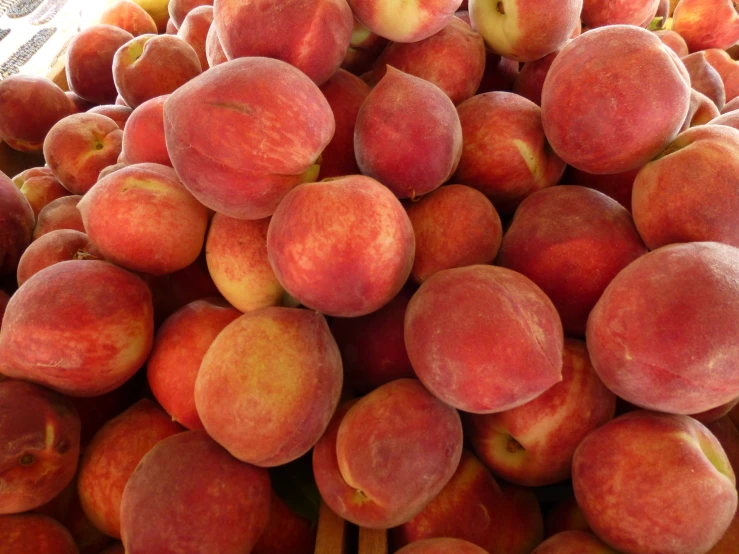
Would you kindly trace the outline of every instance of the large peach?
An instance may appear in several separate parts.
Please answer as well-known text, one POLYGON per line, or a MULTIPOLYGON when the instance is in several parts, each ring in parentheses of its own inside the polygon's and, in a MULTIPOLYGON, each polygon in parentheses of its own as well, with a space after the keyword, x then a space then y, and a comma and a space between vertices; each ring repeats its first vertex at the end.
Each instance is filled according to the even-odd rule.
POLYGON ((84 29, 75 35, 67 48, 65 66, 69 89, 85 100, 97 104, 110 104, 114 102, 118 93, 113 79, 113 59, 117 50, 126 43, 134 38, 132 34, 116 26, 99 24, 84 29))
POLYGON ((164 439, 146 454, 132 475, 125 487, 121 504, 121 531, 126 554, 142 554, 172 552, 183 554, 210 552, 222 554, 240 554, 251 551, 268 522, 270 501, 270 479, 267 471, 238 461, 216 443, 203 431, 187 431, 164 439))
POLYGON ((153 313, 150 293, 143 280, 107 262, 93 260, 60 262, 35 274, 14 294, 8 305, 0 334, 0 372, 7 376, 34 381, 64 393, 79 396, 95 396, 113 390, 133 375, 143 364, 151 349, 153 338, 153 313))
POLYGON ((739 249, 719 243, 696 242, 663 247, 641 257, 619 273, 601 297, 588 319, 587 342, 593 365, 606 386, 623 399, 637 406, 673 413, 698 413, 739 398, 739 378, 734 369, 739 360, 733 346, 739 338, 739 329, 730 322, 739 316, 739 249))
POLYGON ((147 364, 147 376, 149 385, 154 396, 173 419, 189 429, 202 429, 203 425, 197 412, 194 395, 196 379, 204 356, 213 341, 226 326, 242 314, 220 299, 203 299, 188 304, 170 316, 157 331, 153 349, 147 364))
POLYGON ((120 129, 125 130, 126 123, 133 111, 131 107, 118 105, 104 105, 91 108, 87 113, 94 113, 106 116, 114 120, 118 125, 120 129))
POLYGON ((70 114, 71 110, 69 100, 61 89, 47 78, 33 75, 11 75, 0 82, 0 138, 14 149, 26 152, 41 151, 45 137, 51 128, 60 120, 70 114))
POLYGON ((102 255, 92 243, 86 234, 72 229, 60 229, 46 234, 36 240, 25 250, 18 264, 17 277, 19 287, 32 276, 47 267, 63 261, 74 260, 103 259, 102 255))
POLYGON ((486 551, 469 542, 460 539, 448 538, 439 538, 435 539, 427 539, 413 543, 399 550, 396 554, 485 554, 486 551))
POLYGON ((347 0, 355 17, 372 32, 391 41, 410 43, 425 39, 441 30, 453 17, 463 0, 389 0, 381 2, 374 0, 347 0))
POLYGON ((100 14, 98 22, 102 24, 112 25, 120 28, 128 32, 134 37, 145 34, 157 34, 157 26, 153 19, 141 6, 130 0, 115 0, 107 5, 107 6, 100 14))
POLYGON ((168 9, 170 20, 177 30, 179 30, 185 22, 187 15, 197 8, 205 6, 213 6, 213 0, 169 0, 168 9))
POLYGON ((517 407, 533 399, 561 380, 563 337, 562 325, 554 305, 534 283, 524 276, 508 269, 490 266, 477 265, 441 271, 427 279, 411 299, 405 318, 405 341, 411 363, 418 377, 431 392, 448 404, 471 413, 492 413, 517 407))
POLYGON ((165 275, 185 268, 197 259, 203 247, 208 221, 207 209, 194 198, 181 183, 172 167, 155 164, 143 163, 125 167, 109 175, 95 185, 78 204, 87 234, 106 259, 132 270, 155 275, 165 275))
POLYGON ((165 135, 168 149, 173 165, 186 187, 207 207, 229 216, 245 219, 260 219, 271 215, 286 193, 303 179, 333 135, 334 121, 330 106, 314 83, 298 70, 284 62, 267 58, 252 57, 233 60, 210 69, 202 76, 181 87, 166 100, 164 113, 165 135))
POLYGON ((734 4, 731 0, 680 0, 673 14, 672 29, 681 35, 686 42, 691 52, 712 48, 725 49, 735 44, 739 39, 739 15, 734 4))
POLYGON ((588 173, 601 174, 618 173, 639 167, 661 152, 677 134, 687 114, 690 100, 690 79, 687 71, 675 53, 650 32, 632 25, 610 25, 589 31, 574 39, 564 47, 553 63, 545 80, 542 93, 542 120, 547 139, 556 153, 569 164, 588 173))
POLYGON ((0 453, 0 514, 19 513, 36 508, 49 501, 62 491, 72 479, 77 469, 80 445, 80 418, 70 400, 57 393, 27 382, 10 379, 0 382, 0 440, 4 446, 0 453))
POLYGON ((41 211, 49 202, 70 194, 68 190, 64 188, 48 167, 32 168, 13 178, 13 182, 21 181, 19 188, 28 201, 32 208, 36 219, 41 211))
POLYGON ((472 97, 458 106, 464 140, 461 160, 453 177, 454 181, 480 190, 491 200, 501 214, 512 212, 524 198, 538 190, 555 185, 564 172, 565 164, 550 148, 542 126, 542 110, 532 102, 515 94, 506 92, 491 92, 472 97))
POLYGON ((737 508, 737 495, 735 475, 718 440, 701 424, 689 417, 642 411, 637 411, 621 416, 590 434, 578 447, 573 462, 573 484, 576 498, 595 534, 618 551, 671 554, 707 552, 727 530, 737 508))
POLYGON ((420 513, 451 479, 461 459, 463 435, 459 414, 454 409, 435 398, 415 379, 400 379, 383 385, 356 402, 343 406, 337 413, 328 429, 313 451, 313 465, 316 482, 324 502, 341 517, 364 527, 384 529, 403 524, 420 513))
POLYGON ((37 514, 0 515, 0 542, 3 554, 79 554, 73 538, 67 529, 50 517, 37 514))
POLYGON ((562 554, 566 552, 581 554, 619 554, 591 533, 572 530, 574 531, 567 531, 554 535, 537 547, 531 554, 562 554))
POLYGON ((48 233, 56 230, 65 229, 72 229, 80 232, 84 232, 84 227, 81 216, 76 206, 83 197, 78 195, 70 195, 55 200, 46 205, 39 213, 33 235, 33 240, 36 240, 48 233))
POLYGON ((167 415, 167 413, 150 400, 145 399, 136 403, 124 412, 104 425, 86 448, 81 460, 78 481, 78 492, 83 510, 95 527, 106 534, 117 538, 121 538, 121 500, 126 484, 143 457, 162 440, 184 430, 167 415))
POLYGON ((130 115, 125 124, 122 142, 121 155, 126 164, 151 163, 172 166, 165 140, 164 129, 164 103, 169 95, 164 95, 146 101, 139 105, 130 115))
POLYGON ((584 25, 591 29, 608 25, 622 24, 646 27, 652 20, 660 4, 660 0, 620 0, 616 1, 602 0, 584 0, 582 10, 581 18, 584 25))
POLYGON ((34 227, 36 223, 33 210, 27 199, 13 182, 5 174, 0 171, 0 276, 15 272, 21 256, 31 241, 34 227))
POLYGON ((178 30, 177 36, 189 44, 194 49, 198 56, 201 67, 205 71, 209 66, 206 51, 206 43, 208 34, 213 21, 213 10, 212 6, 207 5, 197 7, 190 11, 178 30))
POLYGON ((401 204, 389 189, 369 177, 350 176, 344 178, 300 185, 288 193, 273 216, 268 230, 267 243, 269 259, 279 281, 288 293, 304 305, 330 315, 342 317, 355 317, 373 312, 385 305, 399 292, 409 276, 413 261, 415 246, 412 226, 401 204))
POLYGON ((723 80, 718 72, 708 61, 704 52, 697 52, 681 58, 690 76, 691 87, 705 95, 714 102, 719 110, 723 108, 726 98, 723 80))

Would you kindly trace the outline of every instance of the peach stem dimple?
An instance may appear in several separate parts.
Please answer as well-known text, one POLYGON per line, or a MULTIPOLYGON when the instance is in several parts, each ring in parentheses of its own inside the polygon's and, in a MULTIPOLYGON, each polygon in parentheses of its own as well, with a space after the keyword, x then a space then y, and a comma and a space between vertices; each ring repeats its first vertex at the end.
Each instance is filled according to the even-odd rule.
POLYGON ((498 1, 496 6, 497 12, 503 15, 505 14, 505 11, 504 6, 502 1, 498 1))

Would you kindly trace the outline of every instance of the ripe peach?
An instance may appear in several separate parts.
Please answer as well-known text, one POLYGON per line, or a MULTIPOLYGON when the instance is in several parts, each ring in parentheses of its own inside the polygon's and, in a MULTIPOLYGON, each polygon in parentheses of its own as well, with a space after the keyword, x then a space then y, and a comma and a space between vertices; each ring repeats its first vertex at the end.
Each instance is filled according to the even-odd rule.
POLYGON ((573 530, 574 531, 567 531, 554 535, 537 547, 531 554, 561 554, 567 552, 582 554, 619 554, 591 533, 573 530))
POLYGON ((140 6, 130 0, 115 0, 108 5, 99 16, 99 23, 116 26, 128 32, 134 37, 145 34, 157 34, 157 27, 152 17, 140 6))
POLYGON ((4 173, 0 172, 0 275, 10 274, 15 272, 21 256, 31 241, 35 222, 34 212, 27 199, 13 182, 4 173))
POLYGON ((438 538, 434 539, 428 539, 416 542, 409 545, 396 552, 396 554, 485 554, 486 551, 466 541, 452 538, 438 538))
POLYGON ((663 30, 655 31, 654 34, 659 37, 662 42, 676 53, 681 59, 689 55, 689 50, 687 44, 680 34, 671 29, 667 29, 663 30))
POLYGON ((164 132, 164 103, 169 95, 164 95, 146 101, 133 110, 125 125, 122 142, 121 155, 126 164, 136 164, 149 162, 173 167, 167 150, 164 132))
POLYGON ((56 230, 65 229, 70 229, 85 233, 81 215, 76 207, 83 196, 71 195, 62 197, 51 202, 44 207, 39 213, 35 228, 33 232, 33 240, 35 241, 46 234, 56 230))
POLYGON ((680 0, 673 13, 672 29, 681 35, 686 42, 691 52, 712 48, 725 49, 735 44, 739 39, 739 15, 734 4, 731 0, 680 0))
POLYGON ((371 31, 358 20, 354 17, 354 25, 350 44, 343 61, 340 67, 356 75, 360 75, 370 70, 373 64, 379 55, 389 43, 387 39, 379 36, 371 31))
POLYGON ((594 175, 568 166, 561 181, 563 183, 568 183, 593 189, 606 195, 615 200, 631 213, 631 206, 633 183, 641 167, 625 172, 607 175, 594 175))
POLYGON ((70 114, 86 112, 94 106, 96 105, 83 99, 76 94, 70 91, 65 91, 65 95, 67 96, 70 101, 70 114))
POLYGON ((203 5, 195 8, 189 12, 182 24, 178 29, 177 36, 189 44, 196 52, 203 70, 209 68, 206 52, 206 42, 208 33, 213 21, 213 8, 209 5, 203 5))
POLYGON ((617 2, 611 2, 607 0, 584 0, 581 17, 583 25, 591 29, 608 25, 624 24, 645 27, 651 22, 660 4, 660 0, 621 0, 617 2))
POLYGON ((212 8, 214 1, 212 0, 169 0, 168 9, 170 20, 177 30, 181 28, 188 14, 199 7, 208 6, 212 8))
POLYGON ((541 107, 541 97, 544 82, 551 66, 561 49, 559 49, 537 60, 523 64, 515 79, 512 89, 513 92, 531 101, 541 107))
POLYGON ((118 125, 120 129, 125 130, 126 123, 133 111, 131 107, 118 105, 104 105, 91 108, 87 113, 94 113, 106 116, 114 120, 118 125))
POLYGON ((3 554, 80 554, 73 539, 68 530, 52 518, 37 514, 20 514, 16 515, 0 515, 0 542, 3 548, 3 554))
POLYGON ((461 4, 461 0, 415 0, 411 2, 404 0, 391 0, 383 2, 378 2, 374 0, 348 0, 349 5, 356 18, 372 32, 391 41, 410 43, 425 39, 441 30, 451 19, 461 4))
POLYGON ((60 229, 46 234, 33 242, 24 252, 18 265, 17 278, 19 287, 32 276, 47 267, 63 261, 74 260, 103 259, 102 255, 92 243, 87 235, 79 231, 68 229, 60 229))
POLYGON ((35 217, 38 218, 39 212, 48 204, 52 201, 70 194, 68 190, 64 188, 48 167, 43 167, 39 168, 32 168, 13 178, 13 182, 22 181, 19 187, 21 192, 25 196, 32 208, 35 217))
POLYGON ((726 99, 724 85, 719 73, 707 60, 704 52, 697 52, 681 58, 690 76, 691 87, 711 99, 720 111, 723 107, 726 99))
POLYGON ((225 63, 228 59, 223 49, 218 36, 216 26, 211 24, 206 39, 206 56, 208 64, 207 67, 211 68, 222 63, 225 63))
POLYGON ((694 126, 705 125, 719 116, 719 111, 714 102, 703 94, 691 88, 691 97, 689 110, 683 125, 680 130, 681 133, 694 126))

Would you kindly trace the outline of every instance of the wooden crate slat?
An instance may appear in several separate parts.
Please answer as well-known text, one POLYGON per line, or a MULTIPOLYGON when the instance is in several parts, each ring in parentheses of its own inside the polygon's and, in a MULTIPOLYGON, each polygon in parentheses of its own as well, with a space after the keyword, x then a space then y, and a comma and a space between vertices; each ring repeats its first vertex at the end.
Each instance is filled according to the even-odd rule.
POLYGON ((320 509, 316 543, 315 554, 349 554, 347 548, 347 522, 337 515, 322 501, 320 509))
POLYGON ((388 549, 387 532, 384 530, 378 530, 363 528, 359 528, 359 537, 358 554, 388 554, 388 549))

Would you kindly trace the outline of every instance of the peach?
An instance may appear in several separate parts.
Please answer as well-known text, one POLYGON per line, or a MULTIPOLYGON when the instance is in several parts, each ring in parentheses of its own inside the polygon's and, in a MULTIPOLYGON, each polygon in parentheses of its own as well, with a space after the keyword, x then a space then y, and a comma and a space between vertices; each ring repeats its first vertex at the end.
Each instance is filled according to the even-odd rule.
POLYGON ((114 57, 112 67, 116 89, 128 106, 135 108, 147 100, 173 92, 187 82, 201 74, 202 71, 197 53, 187 42, 175 36, 169 35, 142 35, 132 39, 119 48, 114 57))
POLYGON ((485 554, 486 551, 466 541, 453 538, 438 538, 434 539, 428 539, 416 542, 409 545, 396 552, 396 554, 485 554))
POLYGON ((515 94, 504 92, 492 92, 476 96, 462 103, 458 108, 464 139, 464 145, 459 165, 453 177, 454 181, 480 190, 492 201, 499 213, 511 213, 524 198, 538 190, 555 185, 564 172, 565 164, 549 147, 542 125, 541 109, 532 102, 515 94))
POLYGON ((251 56, 262 56, 282 60, 296 67, 318 85, 323 84, 338 70, 350 45, 354 24, 352 12, 346 0, 283 0, 278 7, 270 0, 252 0, 248 2, 237 0, 220 0, 214 4, 214 21, 222 47, 229 59, 251 56), (250 29, 249 33, 242 32, 246 26, 250 29))
POLYGON ((578 27, 583 6, 583 0, 550 1, 544 3, 540 0, 501 0, 496 3, 489 0, 470 0, 469 11, 472 27, 482 35, 487 45, 497 54, 519 62, 528 62, 537 60, 562 47, 578 27))
POLYGON ((52 127, 44 142, 44 156, 54 175, 65 188, 74 194, 85 194, 97 181, 100 171, 104 168, 115 163, 121 152, 123 132, 115 121, 105 116, 94 113, 82 113, 68 116, 52 127))
POLYGON ((187 431, 170 437, 162 441, 146 454, 125 487, 121 504, 121 531, 126 554, 147 554, 153 552, 177 552, 181 553, 214 552, 221 554, 239 554, 250 552, 267 525, 270 505, 270 479, 267 471, 238 461, 216 443, 203 431, 187 431))
POLYGON ((0 515, 0 542, 3 548, 3 554, 80 554, 71 535, 60 523, 49 517, 37 514, 0 515))
POLYGON ((704 52, 698 52, 685 56, 682 60, 690 76, 691 83, 691 87, 711 99, 720 111, 723 107, 726 99, 725 94, 724 85, 719 73, 707 60, 704 52))
POLYGON ((691 52, 712 48, 725 49, 735 44, 739 39, 739 15, 734 4, 731 0, 680 0, 673 14, 672 29, 681 35, 686 42, 691 52))
POLYGON ((538 192, 526 199, 515 213, 513 220, 503 239, 497 264, 525 275, 543 290, 553 302, 559 313, 565 333, 574 336, 584 336, 588 316, 605 289, 617 273, 647 251, 627 210, 612 199, 594 190, 578 186, 558 186, 538 192))
POLYGON ((116 164, 112 165, 105 168, 100 172, 98 181, 106 177, 110 174, 124 168, 129 164, 121 163, 116 164))
POLYGON ((574 530, 559 533, 549 538, 535 549, 531 554, 561 554, 567 552, 576 552, 579 554, 619 554, 591 533, 574 530))
POLYGON ((126 123, 133 111, 131 107, 118 105, 104 105, 91 108, 87 113, 94 113, 106 116, 114 120, 118 125, 120 129, 125 130, 126 123))
POLYGON ((461 458, 463 437, 460 417, 456 410, 435 398, 415 379, 400 379, 383 385, 359 400, 338 410, 327 431, 313 451, 313 465, 316 482, 324 502, 341 517, 363 527, 385 529, 405 523, 420 513, 442 490, 453 476, 461 458))
POLYGON ((101 531, 110 536, 121 538, 121 500, 126 484, 143 457, 162 440, 184 430, 179 425, 171 420, 167 413, 150 400, 144 399, 139 401, 117 417, 108 422, 101 428, 87 447, 81 459, 78 482, 78 492, 83 510, 92 523, 101 531))
POLYGON ((40 76, 15 74, 7 77, 0 82, 0 138, 8 144, 11 148, 25 152, 33 152, 42 150, 45 137, 51 128, 60 120, 71 113, 70 103, 62 89, 48 79, 40 76))
POLYGON ((405 287, 397 296, 381 309, 365 316, 352 318, 334 318, 331 322, 331 330, 341 352, 345 378, 348 385, 360 393, 367 393, 384 384, 402 378, 411 378, 415 376, 405 348, 403 324, 407 306, 413 291, 405 287))
POLYGON ((488 92, 501 91, 511 91, 516 78, 519 72, 519 68, 520 64, 518 62, 498 55, 486 47, 486 62, 485 71, 480 86, 477 91, 478 95, 488 92))
POLYGON ((57 393, 27 382, 11 379, 0 382, 0 418, 3 423, 0 438, 4 446, 0 458, 2 473, 0 480, 0 514, 20 513, 36 508, 49 501, 62 491, 72 479, 76 471, 80 444, 80 419, 70 400, 57 393))
POLYGON ((152 163, 172 166, 165 140, 164 129, 164 103, 169 95, 164 95, 148 100, 141 104, 131 113, 125 125, 123 136, 121 154, 126 164, 152 163))
POLYGON ((414 230, 416 245, 416 253, 411 274, 416 282, 421 283, 435 273, 442 270, 479 264, 492 264, 499 250, 502 238, 502 228, 500 219, 491 202, 479 191, 463 185, 447 185, 427 195, 407 208, 407 212, 414 230))
POLYGON ((462 154, 462 129, 459 117, 450 98, 436 85, 388 66, 386 74, 370 93, 360 108, 356 122, 354 141, 357 163, 362 173, 381 182, 400 198, 414 198, 432 191, 449 179, 456 169, 462 154))
POLYGON ((739 360, 732 346, 739 338, 736 327, 728 323, 739 316, 739 249, 719 243, 694 242, 664 247, 644 255, 619 273, 606 290, 591 313, 587 330, 587 342, 593 365, 606 386, 621 398, 639 407, 672 413, 698 413, 739 398, 739 378, 734 369, 739 360))
POLYGON ((216 25, 210 25, 206 39, 206 51, 207 67, 211 68, 222 63, 225 63, 228 59, 223 49, 218 36, 216 25))
POLYGON ((528 486, 543 486, 566 480, 570 477, 573 455, 580 442, 592 431, 611 420, 615 414, 616 398, 599 379, 590 362, 584 342, 566 339, 564 348, 562 380, 531 401, 514 409, 492 414, 470 414, 465 421, 470 442, 483 463, 497 475, 513 483, 528 486))
POLYGON ((483 548, 489 554, 528 554, 542 539, 542 518, 538 502, 532 491, 506 486, 502 488, 481 462, 468 451, 463 451, 461 460, 453 476, 441 492, 413 519, 390 531, 391 542, 398 548, 417 541, 441 537, 462 539, 483 548))
POLYGON ((421 78, 434 84, 447 94, 455 105, 473 96, 480 86, 486 65, 486 52, 483 38, 467 24, 455 16, 443 29, 422 41, 411 43, 392 43, 382 53, 374 64, 374 81, 379 82, 385 74, 388 65, 405 73, 421 78))
POLYGON ((662 42, 676 53, 681 59, 689 55, 689 50, 687 44, 680 34, 671 29, 665 29, 663 30, 655 31, 654 34, 659 37, 662 42))
POLYGON ((681 133, 690 128, 696 126, 705 125, 719 116, 719 111, 714 102, 703 94, 691 88, 691 97, 688 115, 687 116, 680 131, 681 133))
POLYGON ((109 175, 94 186, 83 198, 78 205, 87 234, 106 259, 131 270, 156 275, 165 275, 185 268, 197 259, 203 247, 208 221, 207 209, 195 199, 181 183, 172 167, 155 164, 143 163, 125 167, 109 175))
POLYGON ((176 26, 170 17, 167 21, 165 34, 170 35, 177 35, 178 30, 176 26))
POLYGON ((10 274, 15 272, 20 259, 24 251, 31 242, 33 230, 36 223, 33 210, 27 199, 10 178, 0 171, 0 275, 10 274))
POLYGON ((302 181, 332 137, 334 130, 334 121, 330 106, 316 85, 297 69, 284 62, 267 58, 249 57, 230 61, 210 69, 201 77, 181 87, 166 100, 164 113, 165 133, 168 150, 175 169, 185 185, 204 205, 220 213, 242 219, 260 219, 270 216, 288 191, 302 181), (192 113, 200 113, 201 117, 192 117, 192 113))
POLYGON ((196 410, 194 394, 196 379, 204 356, 213 341, 224 328, 242 314, 225 302, 216 298, 199 300, 188 304, 170 316, 162 325, 157 332, 152 352, 147 364, 147 375, 149 386, 156 399, 173 419, 189 429, 202 429, 203 425, 196 410))
POLYGON ((724 451, 735 473, 739 470, 739 431, 732 421, 728 416, 724 416, 710 423, 705 424, 707 429, 712 433, 721 444, 724 451))
POLYGON ((461 0, 414 0, 410 2, 403 0, 388 0, 381 2, 374 0, 348 0, 349 5, 356 18, 373 33, 392 41, 408 43, 420 41, 436 33, 448 24, 461 4, 461 0))
POLYGON ((642 167, 634 183, 633 196, 633 214, 637 229, 648 247, 652 250, 671 243, 698 241, 717 241, 739 247, 739 220, 737 214, 739 199, 736 194, 736 173, 739 169, 739 130, 719 124, 694 127, 680 134, 658 158, 642 167))
POLYGON ((177 36, 189 44, 196 52, 203 70, 209 68, 206 51, 206 44, 207 36, 213 20, 213 10, 212 6, 206 5, 197 7, 189 12, 182 24, 178 29, 177 36))
MULTIPOLYGON (((606 195, 615 200, 631 213, 631 203, 633 183, 640 168, 635 169, 620 173, 605 175, 595 175, 584 172, 569 166, 568 167, 561 181, 563 183, 569 183, 593 189, 606 195)), ((714 108, 713 104, 709 101, 714 108)))
POLYGON ((74 36, 68 47, 66 54, 66 74, 70 90, 86 100, 95 104, 109 104, 114 102, 117 95, 116 87, 113 77, 113 58, 119 48, 134 38, 132 34, 118 27, 110 25, 94 25, 84 29, 74 36))
POLYGON ((739 110, 739 98, 734 98, 734 99, 726 103, 720 112, 722 115, 736 110, 739 110))
POLYGON ((169 0, 168 7, 168 11, 170 19, 175 28, 179 30, 185 22, 187 16, 194 10, 200 7, 213 7, 214 1, 212 0, 169 0))
POLYGON ((267 250, 267 235, 270 219, 252 220, 242 220, 229 217, 222 214, 216 214, 211 221, 205 248, 208 270, 216 286, 223 296, 236 308, 244 313, 266 307, 280 305, 286 298, 286 294, 270 265, 267 250))
POLYGON ((687 71, 675 53, 650 32, 632 25, 610 25, 589 31, 574 39, 564 47, 553 63, 545 80, 542 92, 542 121, 546 136, 553 149, 564 161, 580 170, 595 174, 619 173, 639 167, 661 152, 677 134, 687 114, 690 100, 690 79, 687 71))
POLYGON ((44 235, 30 245, 23 254, 18 265, 17 278, 19 287, 32 276, 47 267, 63 261, 74 260, 103 259, 102 255, 92 243, 87 235, 79 231, 68 229, 60 229, 44 235))
POLYGON ((703 425, 686 416, 637 411, 619 417, 590 434, 578 447, 573 462, 573 484, 576 498, 595 534, 615 549, 628 552, 658 552, 666 554, 707 552, 721 537, 729 526, 737 508, 737 495, 735 475, 719 442, 703 425))
POLYGON ((76 94, 70 91, 65 91, 65 94, 70 101, 70 114, 86 112, 96 104, 86 101, 76 94))
POLYGON ((7 376, 33 381, 63 393, 78 396, 96 396, 113 390, 133 375, 143 364, 151 349, 153 338, 153 314, 149 290, 141 279, 109 263, 95 260, 60 262, 35 274, 14 294, 7 307, 0 336, 0 372, 7 376))
MULTIPOLYGON (((138 372, 134 377, 116 389, 102 395, 87 398, 75 397, 71 399, 80 416, 81 424, 81 444, 86 446, 102 426, 131 406, 132 402, 138 398, 138 390, 140 379, 138 372)), ((75 495, 77 489, 75 484, 75 495)))
POLYGON ((354 145, 354 135, 357 116, 361 107, 371 90, 369 86, 359 78, 345 70, 339 69, 320 89, 330 106, 334 116, 336 129, 333 137, 321 155, 320 170, 320 178, 338 177, 356 174, 360 173, 356 160, 354 145))
POLYGON ((590 527, 575 499, 573 495, 560 501, 551 508, 547 513, 544 520, 545 530, 545 536, 548 537, 567 531, 590 531, 590 527))
POLYGON ((283 554, 287 553, 294 554, 314 554, 316 539, 316 531, 308 520, 301 517, 291 510, 285 502, 273 492, 271 496, 269 520, 266 528, 255 545, 250 554, 283 554))
POLYGON ((115 105, 125 106, 128 107, 128 105, 125 101, 121 96, 119 93, 114 104, 115 105))
POLYGON ((223 329, 205 353, 195 384, 195 404, 202 423, 210 436, 240 460, 264 467, 281 465, 296 459, 308 452, 323 434, 338 404, 343 380, 340 353, 323 316, 315 312, 290 308, 274 307, 255 311, 241 316, 223 329), (249 388, 241 387, 245 375, 249 376, 249 388))
POLYGON ((64 188, 48 167, 41 167, 28 169, 13 179, 15 181, 19 180, 23 183, 19 186, 21 192, 26 198, 33 209, 34 217, 38 217, 40 211, 52 201, 70 194, 68 190, 64 188))
POLYGON ((65 229, 70 229, 82 232, 84 233, 84 227, 81 216, 76 206, 83 197, 78 195, 70 195, 54 200, 45 206, 39 213, 35 228, 33 232, 33 240, 36 240, 48 233, 56 230, 65 229))
POLYGON ((158 33, 164 33, 169 19, 168 6, 169 0, 134 0, 134 2, 143 8, 152 18, 156 24, 158 33))
POLYGON ((112 25, 120 28, 128 32, 134 37, 145 34, 154 34, 158 33, 156 24, 153 19, 141 6, 130 0, 115 0, 107 5, 100 15, 98 22, 102 24, 112 25))
POLYGON ((739 95, 739 64, 735 61, 723 50, 712 48, 704 51, 705 58, 718 72, 724 84, 725 94, 727 103, 739 95))
MULTIPOLYGON (((710 423, 717 421, 730 413, 737 404, 739 404, 739 398, 738 398, 712 409, 695 414, 690 414, 690 416, 707 426, 710 423)), ((739 470, 739 465, 736 469, 739 470)))
POLYGON ((659 7, 660 0, 621 0, 617 2, 610 2, 606 0, 583 0, 581 19, 584 25, 591 29, 604 26, 620 24, 646 27, 652 20, 659 7))
POLYGON ((415 242, 411 223, 401 204, 389 189, 369 177, 351 176, 332 180, 300 185, 288 193, 272 217, 268 231, 267 244, 269 259, 278 280, 288 293, 300 303, 325 314, 340 317, 356 317, 376 311, 397 295, 410 274, 415 250, 415 242))
POLYGON ((515 79, 512 88, 513 92, 529 100, 539 106, 541 106, 541 97, 544 82, 552 64, 559 53, 560 49, 558 49, 537 60, 523 64, 515 79))
POLYGON ((350 44, 343 61, 340 67, 356 75, 360 75, 371 69, 373 64, 379 55, 388 44, 388 40, 372 32, 354 17, 354 24, 350 44))
POLYGON ((710 125, 722 125, 730 127, 739 130, 739 112, 733 111, 716 117, 709 122, 710 125))
POLYGON ((490 413, 511 409, 530 401, 561 380, 563 337, 562 325, 553 304, 535 284, 523 275, 501 267, 478 265, 440 271, 426 280, 410 301, 405 318, 405 343, 411 363, 417 376, 432 393, 451 406, 471 413, 490 413))

